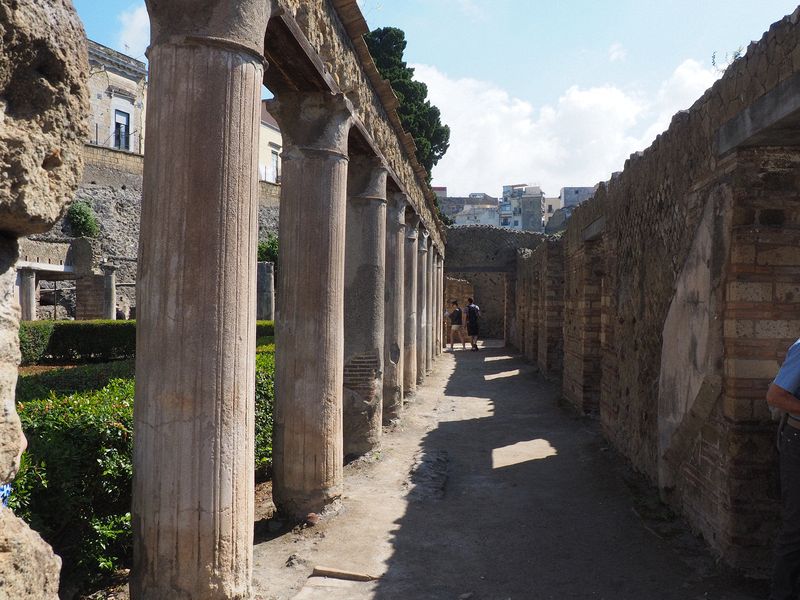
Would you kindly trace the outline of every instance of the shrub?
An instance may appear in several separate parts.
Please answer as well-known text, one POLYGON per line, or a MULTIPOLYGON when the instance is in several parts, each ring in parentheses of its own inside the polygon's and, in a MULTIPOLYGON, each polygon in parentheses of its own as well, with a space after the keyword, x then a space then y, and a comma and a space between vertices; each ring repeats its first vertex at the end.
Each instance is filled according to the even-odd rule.
POLYGON ((62 587, 80 581, 93 581, 127 563, 130 557, 131 543, 129 520, 132 473, 132 439, 134 383, 132 379, 115 379, 99 391, 62 396, 51 395, 45 399, 19 403, 18 409, 29 444, 14 486, 10 506, 47 540, 62 558, 64 565, 62 587))
POLYGON ((53 331, 53 321, 21 321, 20 326, 19 340, 21 355, 21 364, 26 365, 37 364, 43 357, 47 347, 53 331))
POLYGON ((48 398, 52 392, 59 396, 100 389, 104 387, 113 379, 129 379, 134 377, 134 363, 132 359, 106 363, 81 365, 73 367, 60 368, 29 374, 21 374, 17 381, 16 392, 16 402, 28 402, 48 398))
POLYGON ((274 405, 274 352, 267 351, 256 354, 255 411, 255 468, 258 478, 265 478, 271 466, 272 458, 273 413, 274 405))
POLYGON ((257 339, 264 337, 274 337, 275 333, 274 326, 274 321, 257 321, 256 328, 256 335, 257 339))
MULTIPOLYGON (((134 383, 132 378, 133 360, 87 365, 23 376, 18 383, 18 409, 29 444, 13 487, 10 506, 42 534, 63 560, 62 590, 65 586, 86 587, 121 567, 129 565, 131 557, 130 507, 132 483, 132 442, 134 383), (84 391, 91 385, 104 386, 98 391, 84 391), (57 392, 79 392, 66 395, 57 392)), ((274 398, 274 343, 272 337, 262 337, 256 357, 255 380, 255 446, 254 467, 259 477, 266 477, 271 466, 274 398)))
POLYGON ((77 321, 31 322, 25 321, 20 324, 20 343, 23 357, 22 364, 27 365, 45 362, 67 364, 77 362, 116 360, 135 356, 136 331, 134 321, 77 321))
POLYGON ((69 208, 67 214, 67 220, 74 237, 95 237, 99 234, 100 230, 93 208, 87 201, 80 200, 73 203, 69 208))
POLYGON ((266 241, 260 241, 258 244, 258 262, 272 262, 277 266, 279 250, 279 244, 277 235, 270 233, 266 241))

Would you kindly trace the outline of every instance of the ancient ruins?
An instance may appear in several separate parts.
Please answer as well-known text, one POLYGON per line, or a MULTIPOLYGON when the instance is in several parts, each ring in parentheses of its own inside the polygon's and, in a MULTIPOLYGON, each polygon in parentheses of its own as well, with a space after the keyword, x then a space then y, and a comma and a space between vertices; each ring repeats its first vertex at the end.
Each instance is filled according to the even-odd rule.
MULTIPOLYGON (((68 0, 56 0, 45 5, 31 0, 21 0, 13 5, 0 4, 0 27, 4 32, 0 46, 0 123, 0 160, 3 176, 0 180, 0 220, 2 227, 0 246, 0 299, 0 336, 2 340, 0 355, 0 482, 10 482, 15 478, 26 443, 15 408, 15 391, 19 359, 19 312, 14 296, 19 250, 17 238, 45 231, 55 223, 76 189, 82 170, 84 127, 83 117, 89 108, 86 95, 87 49, 82 25, 68 0)), ((0 580, 3 594, 10 598, 57 598, 60 560, 35 532, 9 511, 0 509, 0 580)))
MULTIPOLYGON (((727 563, 752 573, 764 573, 769 566, 777 518, 775 431, 764 397, 789 345, 798 338, 800 253, 798 190, 800 183, 800 10, 773 25, 689 110, 676 114, 670 127, 646 151, 631 156, 623 171, 600 186, 593 199, 575 210, 564 236, 519 250, 515 270, 508 274, 507 328, 511 342, 549 378, 561 382, 565 399, 581 412, 599 415, 606 436, 636 467, 658 485, 665 500, 683 514, 727 563)), ((448 244, 449 267, 459 252, 448 244)))
MULTIPOLYGON (((135 280, 137 331, 133 507, 134 560, 130 583, 132 598, 245 599, 253 595, 255 317, 276 321, 276 391, 273 492, 280 513, 302 522, 341 508, 344 464, 379 448, 384 426, 401 419, 403 405, 433 370, 449 334, 440 321, 447 302, 470 295, 487 301, 484 335, 508 341, 550 380, 577 411, 598 417, 606 437, 730 565, 757 575, 767 568, 778 512, 771 482, 775 474, 774 427, 762 398, 800 324, 800 208, 800 9, 772 26, 690 109, 675 115, 670 128, 599 187, 593 199, 576 209, 562 237, 512 232, 490 227, 445 229, 437 215, 435 197, 397 113, 398 99, 378 73, 363 38, 368 27, 355 0, 150 0, 149 92, 138 257, 126 265, 99 263, 91 245, 21 238, 45 232, 59 220, 82 178, 87 57, 84 32, 68 0, 0 2, 1 51, 0 238, 0 391, 0 483, 13 481, 25 443, 13 401, 19 360, 19 316, 13 293, 19 270, 22 317, 36 318, 36 282, 74 280, 80 316, 116 318, 119 268, 135 280), (275 95, 270 106, 284 136, 279 229, 281 250, 275 283, 273 265, 256 266, 260 200, 256 158, 262 83, 275 95)), ((0 592, 15 598, 57 597, 59 560, 42 540, 9 510, 0 510, 0 592)))
POLYGON ((271 108, 284 136, 276 329, 276 416, 274 450, 274 498, 282 512, 301 518, 336 506, 341 495, 343 458, 359 456, 379 444, 385 401, 388 415, 396 415, 405 374, 400 347, 405 346, 403 317, 416 324, 417 383, 423 379, 440 347, 434 344, 431 317, 439 312, 444 236, 434 210, 434 199, 395 110, 398 103, 388 83, 380 79, 362 37, 367 28, 354 0, 279 3, 228 0, 206 3, 211 19, 193 18, 187 2, 148 3, 152 29, 146 154, 137 287, 137 373, 147 373, 136 388, 133 525, 135 544, 131 591, 138 598, 247 598, 251 593, 253 528, 253 408, 257 191, 255 158, 262 80, 275 95, 271 108), (419 230, 418 295, 407 306, 398 302, 405 284, 404 222, 419 230))

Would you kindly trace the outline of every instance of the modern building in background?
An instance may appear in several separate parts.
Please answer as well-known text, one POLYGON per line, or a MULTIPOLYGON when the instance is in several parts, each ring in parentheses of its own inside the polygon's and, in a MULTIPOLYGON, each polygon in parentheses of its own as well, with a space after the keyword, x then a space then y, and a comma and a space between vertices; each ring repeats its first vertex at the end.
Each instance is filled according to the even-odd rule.
POLYGON ((557 196, 558 197, 545 197, 544 201, 543 216, 543 223, 545 230, 554 213, 563 207, 561 197, 557 196))
POLYGON ((262 99, 261 110, 261 120, 259 142, 259 158, 258 162, 259 180, 274 183, 280 183, 281 175, 282 136, 277 122, 267 109, 267 101, 262 99))
MULTIPOLYGON (((147 96, 147 65, 141 61, 88 39, 90 69, 88 86, 90 95, 90 144, 143 155, 145 147, 145 127, 147 96)), ((267 109, 265 100, 261 108, 258 168, 259 180, 274 183, 280 183, 281 167, 282 136, 277 122, 267 109)))
POLYGON ((560 190, 561 207, 573 207, 578 205, 589 199, 594 195, 595 187, 565 187, 560 190))
POLYGON ((466 197, 448 197, 446 187, 437 187, 433 188, 440 201, 443 213, 452 219, 456 226, 481 225, 491 225, 523 231, 545 232, 550 233, 564 229, 574 207, 592 197, 596 188, 592 187, 563 187, 558 197, 547 197, 541 187, 524 183, 503 186, 502 198, 498 199, 483 193, 473 193, 466 197))
POLYGON ((90 71, 88 85, 91 109, 89 142, 94 145, 109 147, 124 151, 140 154, 144 153, 147 80, 147 68, 145 63, 88 39, 90 71))
POLYGON ((503 187, 503 196, 500 206, 500 226, 518 230, 533 231, 541 231, 543 226, 544 193, 539 186, 526 184, 507 185, 503 187))

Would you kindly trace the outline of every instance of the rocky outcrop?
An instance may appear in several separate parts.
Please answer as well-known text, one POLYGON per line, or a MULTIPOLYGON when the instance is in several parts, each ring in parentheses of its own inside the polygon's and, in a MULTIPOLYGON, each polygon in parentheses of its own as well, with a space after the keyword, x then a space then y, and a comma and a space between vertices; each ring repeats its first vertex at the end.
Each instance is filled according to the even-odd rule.
MULTIPOLYGON (((82 174, 83 141, 85 134, 87 55, 85 34, 69 0, 51 0, 45 3, 33 0, 0 3, 0 130, 0 171, 5 175, 0 181, 0 235, 0 483, 11 481, 16 474, 25 442, 16 413, 14 396, 19 360, 18 324, 19 312, 14 296, 19 237, 45 231, 54 224, 73 195, 82 174)), ((59 560, 44 542, 9 510, 0 509, 0 598, 57 598, 59 560)))

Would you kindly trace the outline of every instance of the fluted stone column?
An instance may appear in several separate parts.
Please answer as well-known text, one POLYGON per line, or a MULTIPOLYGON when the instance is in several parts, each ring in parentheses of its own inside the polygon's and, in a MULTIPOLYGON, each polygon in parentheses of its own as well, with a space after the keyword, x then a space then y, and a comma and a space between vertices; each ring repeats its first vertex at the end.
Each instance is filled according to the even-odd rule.
POLYGON ((441 257, 437 250, 436 259, 435 282, 435 293, 434 302, 436 307, 435 316, 433 323, 435 339, 435 348, 434 353, 437 358, 441 355, 442 343, 442 332, 443 312, 442 303, 441 280, 441 257))
POLYGON ((439 333, 439 337, 437 354, 441 356, 443 351, 444 341, 443 316, 444 312, 443 283, 443 259, 441 255, 439 257, 438 284, 437 289, 438 313, 437 329, 439 333))
POLYGON ((415 394, 417 383, 417 344, 418 324, 417 313, 419 270, 418 266, 419 262, 419 217, 414 214, 406 214, 406 232, 404 244, 405 261, 404 268, 404 347, 403 370, 403 391, 404 397, 415 394))
POLYGON ((383 403, 383 374, 385 315, 387 169, 378 158, 355 155, 350 158, 348 173, 348 193, 346 219, 344 328, 343 433, 345 460, 351 460, 379 447, 382 429, 383 403))
POLYGON ((19 293, 20 297, 21 317, 22 321, 29 321, 36 320, 37 316, 36 287, 36 276, 34 271, 29 269, 19 269, 20 288, 19 293))
POLYGON ((116 320, 116 299, 117 301, 116 286, 115 267, 112 265, 103 265, 102 268, 104 276, 103 318, 109 320, 116 320))
POLYGON ((429 237, 429 244, 427 256, 427 293, 426 297, 427 301, 426 330, 426 358, 425 367, 426 373, 432 372, 432 365, 434 357, 434 346, 433 323, 436 316, 435 313, 434 293, 435 287, 434 281, 435 277, 435 256, 436 250, 432 243, 432 241, 429 237))
POLYGON ((147 122, 148 146, 145 157, 137 288, 137 331, 134 466, 132 517, 134 548, 131 593, 133 599, 243 599, 251 597, 253 526, 255 283, 258 209, 257 158, 263 66, 262 47, 271 6, 269 0, 207 0, 199 12, 191 0, 147 1, 151 25, 147 122))
MULTIPOLYGON (((443 321, 444 319, 443 315, 446 307, 446 300, 444 296, 445 288, 444 261, 444 257, 440 257, 439 289, 440 313, 440 320, 443 321)), ((443 353, 447 343, 447 328, 448 322, 445 322, 443 326, 440 321, 440 337, 441 335, 439 350, 440 355, 443 353)))
POLYGON ((257 269, 257 320, 274 320, 275 306, 274 281, 274 264, 270 262, 259 262, 257 269))
POLYGON ((385 310, 384 365, 383 422, 387 424, 399 417, 402 409, 404 374, 404 328, 405 312, 404 308, 405 258, 405 214, 407 205, 407 195, 400 193, 392 193, 387 206, 385 310))
POLYGON ((417 384, 419 385, 424 381, 427 371, 428 327, 428 255, 429 247, 428 242, 429 234, 420 224, 418 268, 417 309, 417 384))
POLYGON ((343 469, 342 422, 345 237, 348 160, 348 135, 352 122, 352 108, 344 96, 325 93, 305 94, 282 94, 269 108, 279 121, 284 143, 279 235, 281 242, 278 270, 278 299, 276 315, 276 400, 273 451, 274 480, 273 495, 278 508, 288 516, 303 517, 310 512, 318 512, 341 497, 343 469))

